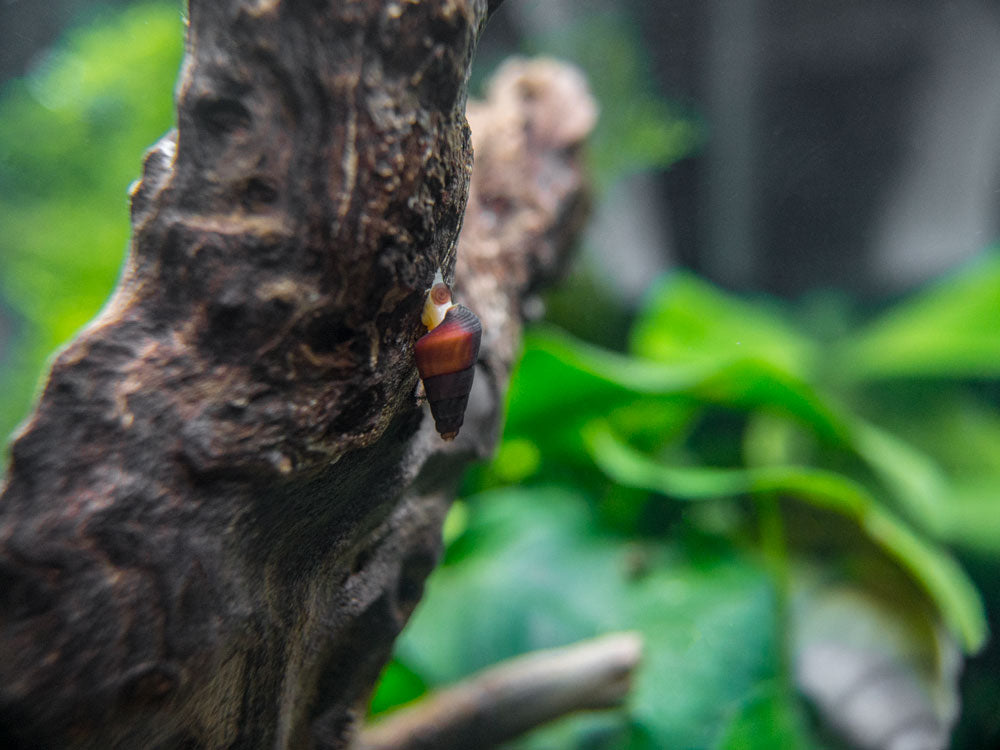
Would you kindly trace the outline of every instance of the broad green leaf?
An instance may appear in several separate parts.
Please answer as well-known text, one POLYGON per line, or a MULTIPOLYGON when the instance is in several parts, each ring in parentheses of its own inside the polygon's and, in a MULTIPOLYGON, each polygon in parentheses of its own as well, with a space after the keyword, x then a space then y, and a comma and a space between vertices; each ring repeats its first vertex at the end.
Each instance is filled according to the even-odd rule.
POLYGON ((810 427, 825 442, 835 445, 846 444, 850 436, 839 407, 809 384, 768 361, 748 357, 727 363, 693 390, 691 395, 704 402, 734 409, 763 411, 787 415, 810 427))
POLYGON ((913 425, 914 430, 922 430, 926 436, 926 451, 933 451, 933 455, 945 465, 953 475, 962 476, 991 473, 1000 476, 1000 410, 996 402, 964 393, 944 400, 933 411, 938 418, 932 422, 928 419, 919 425, 913 425))
POLYGON ((790 694, 789 686, 782 679, 761 685, 758 692, 741 705, 715 745, 718 750, 772 750, 777 747, 786 750, 804 750, 815 746, 810 736, 805 717, 800 707, 790 694))
POLYGON ((975 652, 986 641, 987 628, 983 604, 975 587, 958 564, 942 549, 921 537, 892 514, 862 485, 836 473, 803 467, 775 466, 746 469, 718 469, 698 467, 670 467, 659 464, 625 444, 598 422, 587 428, 585 439, 596 464, 618 483, 659 492, 675 499, 694 500, 739 494, 778 493, 845 516, 857 523, 860 530, 914 577, 925 589, 946 622, 968 651, 975 652))
POLYGON ((616 437, 601 423, 591 423, 584 436, 592 458, 602 470, 617 482, 658 492, 677 500, 693 501, 747 493, 791 492, 805 495, 814 504, 854 516, 860 515, 871 501, 863 487, 836 473, 801 467, 770 466, 751 469, 736 468, 728 469, 694 466, 665 466, 636 451, 616 437))
POLYGON ((687 393, 707 376, 704 368, 638 362, 628 357, 582 343, 550 328, 531 332, 526 338, 524 353, 513 375, 508 393, 508 407, 504 446, 491 467, 494 480, 519 474, 524 478, 536 472, 542 464, 557 462, 570 466, 588 462, 580 438, 581 426, 596 416, 607 416, 641 438, 642 434, 661 442, 679 434, 690 423, 694 405, 687 393))
POLYGON ((468 527, 469 519, 469 510, 467 504, 461 500, 456 500, 453 504, 446 517, 442 529, 442 541, 446 546, 465 533, 468 527))
POLYGON ((957 378, 995 378, 1000 376, 1000 254, 993 252, 909 300, 893 307, 881 317, 844 342, 837 350, 835 359, 844 378, 855 382, 875 379, 904 377, 957 378))
POLYGON ((568 643, 610 630, 639 629, 644 639, 644 658, 624 721, 598 720, 564 723, 518 745, 525 748, 544 747, 545 738, 559 737, 559 748, 609 747, 714 747, 733 722, 765 739, 776 728, 772 716, 744 710, 780 678, 774 590, 766 573, 756 564, 719 545, 697 549, 651 541, 645 566, 638 569, 629 562, 636 552, 633 543, 595 531, 594 519, 582 498, 555 488, 493 491, 467 500, 473 510, 468 531, 475 541, 454 563, 444 565, 431 576, 425 597, 399 643, 398 659, 432 687, 451 683, 474 671, 526 651, 568 643), (600 744, 609 733, 618 739, 623 731, 631 738, 624 744, 600 744))
POLYGON ((948 499, 948 510, 941 533, 944 538, 955 545, 1000 557, 1000 474, 963 477, 952 484, 951 493, 948 499))
POLYGON ((815 356, 812 345, 781 318, 760 304, 754 305, 727 295, 711 285, 687 273, 673 273, 653 287, 632 332, 631 350, 643 358, 669 363, 725 363, 743 360, 758 361, 765 367, 804 380, 811 370, 815 356))
MULTIPOLYGON (((566 390, 567 384, 558 380, 545 382, 553 376, 563 376, 573 370, 588 378, 579 382, 595 390, 608 387, 643 395, 673 394, 687 392, 719 370, 714 364, 665 364, 641 360, 598 348, 571 338, 554 329, 541 328, 532 331, 525 337, 523 366, 540 369, 524 383, 518 383, 519 390, 511 396, 511 401, 526 411, 539 404, 545 409, 551 409, 551 399, 566 390)), ((570 399, 564 398, 557 408, 570 399)), ((575 383, 569 383, 570 387, 580 387, 575 383)), ((587 408, 587 403, 577 405, 587 408)))
MULTIPOLYGON (((846 429, 839 413, 806 383, 765 361, 751 358, 717 359, 663 363, 629 357, 585 344, 551 329, 535 330, 526 338, 524 356, 510 384, 507 433, 518 435, 528 432, 537 437, 537 430, 545 430, 571 421, 574 429, 593 416, 606 415, 616 407, 639 403, 650 404, 650 397, 668 397, 688 404, 717 405, 740 410, 759 408, 786 413, 809 425, 825 440, 836 443, 845 440, 846 429)), ((651 422, 668 430, 650 411, 651 422)))
MULTIPOLYGON (((763 570, 748 565, 710 559, 697 564, 690 563, 655 571, 637 582, 629 599, 631 626, 640 630, 645 640, 644 660, 632 701, 631 716, 641 735, 655 740, 650 747, 710 748, 739 720, 741 710, 762 688, 778 679, 781 661, 774 588, 763 570)), ((766 718, 747 730, 773 740, 772 747, 781 746, 781 737, 772 736, 773 726, 766 718)))
MULTIPOLYGON (((898 505, 913 520, 940 539, 965 547, 990 552, 1000 552, 1000 472, 992 473, 991 467, 980 464, 962 468, 952 480, 930 457, 892 435, 859 420, 855 426, 856 444, 859 453, 894 495, 898 505)), ((980 434, 983 439, 988 440, 993 436, 980 434)))
POLYGON ((906 442, 933 459, 949 476, 958 477, 974 474, 1000 474, 1000 409, 988 396, 984 388, 962 383, 892 381, 873 387, 866 387, 858 409, 868 421, 878 425, 880 429, 905 437, 906 442))
POLYGON ((503 750, 572 750, 577 747, 581 750, 620 750, 630 745, 630 738, 633 733, 629 725, 628 717, 623 711, 603 711, 601 712, 586 712, 569 716, 534 730, 525 736, 503 746, 503 750))
POLYGON ((430 577, 426 594, 405 633, 399 653, 403 660, 432 685, 453 682, 476 670, 530 650, 558 646, 592 636, 612 627, 604 615, 621 609, 621 582, 624 574, 620 551, 608 540, 594 539, 587 507, 575 496, 560 489, 498 490, 467 501, 474 510, 469 524, 466 552, 453 564, 450 550, 445 564, 430 577))
POLYGON ((746 422, 740 446, 742 456, 736 461, 751 468, 778 465, 808 465, 823 457, 832 461, 850 459, 849 445, 838 451, 836 446, 824 445, 813 430, 800 422, 791 420, 787 416, 758 410, 754 412, 746 422))
POLYGON ((858 453, 890 490, 898 505, 909 517, 923 528, 936 535, 941 534, 948 510, 946 504, 950 492, 946 475, 932 459, 893 435, 859 419, 855 421, 852 429, 854 445, 858 453))
POLYGON ((631 350, 641 358, 672 365, 702 365, 711 369, 712 375, 704 380, 695 395, 707 401, 735 408, 759 408, 787 413, 812 426, 825 441, 842 442, 846 436, 843 420, 829 394, 822 394, 811 382, 818 357, 816 346, 797 331, 780 315, 761 304, 754 305, 729 296, 707 283, 687 273, 673 273, 655 286, 632 331, 631 350))
POLYGON ((398 660, 392 660, 384 669, 369 708, 369 715, 377 715, 385 711, 412 701, 423 695, 426 691, 426 686, 423 680, 415 672, 402 662, 398 660))
POLYGON ((942 549, 930 543, 917 534, 902 521, 889 513, 873 506, 861 520, 862 528, 869 537, 893 557, 923 585, 940 611, 945 621, 968 653, 976 653, 986 641, 988 629, 982 600, 975 586, 955 560, 942 549))

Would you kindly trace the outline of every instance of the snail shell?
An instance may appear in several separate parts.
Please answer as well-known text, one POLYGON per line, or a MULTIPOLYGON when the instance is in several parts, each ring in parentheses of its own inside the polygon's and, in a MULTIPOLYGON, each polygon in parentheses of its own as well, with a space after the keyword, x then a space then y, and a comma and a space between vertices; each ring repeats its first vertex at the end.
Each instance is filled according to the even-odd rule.
POLYGON ((452 305, 447 310, 442 321, 416 342, 415 349, 416 362, 436 428, 443 439, 449 440, 457 436, 464 419, 464 415, 472 385, 482 332, 480 321, 474 313, 463 305, 452 305))

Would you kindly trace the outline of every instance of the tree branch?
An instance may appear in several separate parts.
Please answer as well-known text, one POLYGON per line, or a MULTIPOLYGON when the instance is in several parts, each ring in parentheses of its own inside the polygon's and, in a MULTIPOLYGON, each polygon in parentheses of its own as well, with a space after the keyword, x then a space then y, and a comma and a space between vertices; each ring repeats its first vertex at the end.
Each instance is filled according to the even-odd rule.
POLYGON ((641 655, 641 639, 635 633, 619 633, 563 648, 532 653, 488 669, 460 683, 389 715, 363 732, 354 750, 463 750, 467 748, 489 749, 550 721, 578 711, 621 707, 629 691, 632 677, 641 655))
POLYGON ((150 150, 132 200, 133 240, 120 285, 103 313, 56 358, 39 404, 14 444, 0 507, 0 745, 67 747, 343 747, 350 740, 394 639, 407 619, 438 556, 441 526, 460 467, 491 449, 520 328, 520 300, 555 267, 573 235, 583 192, 576 150, 593 121, 593 107, 577 75, 557 69, 510 68, 475 117, 482 149, 456 280, 458 297, 481 316, 487 331, 469 417, 456 443, 444 445, 416 397, 412 353, 425 289, 439 266, 451 278, 471 165, 464 87, 475 40, 486 18, 487 0, 307 3, 290 0, 191 0, 188 49, 178 90, 178 128, 150 150), (575 129, 554 128, 553 104, 589 112, 575 129), (494 130, 499 121, 522 131, 507 138, 494 130))

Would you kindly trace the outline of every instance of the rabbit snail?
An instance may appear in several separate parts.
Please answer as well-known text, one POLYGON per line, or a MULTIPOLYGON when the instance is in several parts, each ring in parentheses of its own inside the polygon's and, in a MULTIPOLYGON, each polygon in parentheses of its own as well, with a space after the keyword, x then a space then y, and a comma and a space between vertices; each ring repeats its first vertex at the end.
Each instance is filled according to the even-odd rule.
POLYGON ((421 337, 415 345, 415 360, 437 430, 443 439, 450 440, 456 437, 462 424, 472 385, 481 340, 482 330, 478 317, 465 306, 453 303, 450 289, 439 270, 428 293, 421 321, 428 329, 428 333, 421 337))

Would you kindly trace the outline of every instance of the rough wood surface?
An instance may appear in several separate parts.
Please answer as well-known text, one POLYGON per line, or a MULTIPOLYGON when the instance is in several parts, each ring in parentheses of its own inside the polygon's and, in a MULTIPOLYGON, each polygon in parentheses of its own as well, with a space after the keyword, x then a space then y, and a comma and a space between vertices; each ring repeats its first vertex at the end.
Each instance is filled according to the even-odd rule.
POLYGON ((14 443, 0 507, 0 745, 13 747, 230 748, 344 747, 354 734, 368 695, 438 556, 441 523, 462 465, 491 451, 521 324, 521 301, 558 266, 581 214, 583 190, 577 148, 593 122, 593 106, 577 74, 548 63, 512 65, 498 76, 488 102, 470 108, 479 153, 455 283, 458 298, 481 315, 485 329, 480 368, 465 428, 453 445, 439 441, 425 407, 416 398, 412 354, 424 293, 439 265, 451 279, 472 161, 464 88, 475 41, 494 2, 467 0, 305 2, 297 0, 191 0, 188 49, 178 90, 178 128, 151 149, 132 197, 133 238, 121 284, 101 316, 57 357, 38 407, 14 443))

